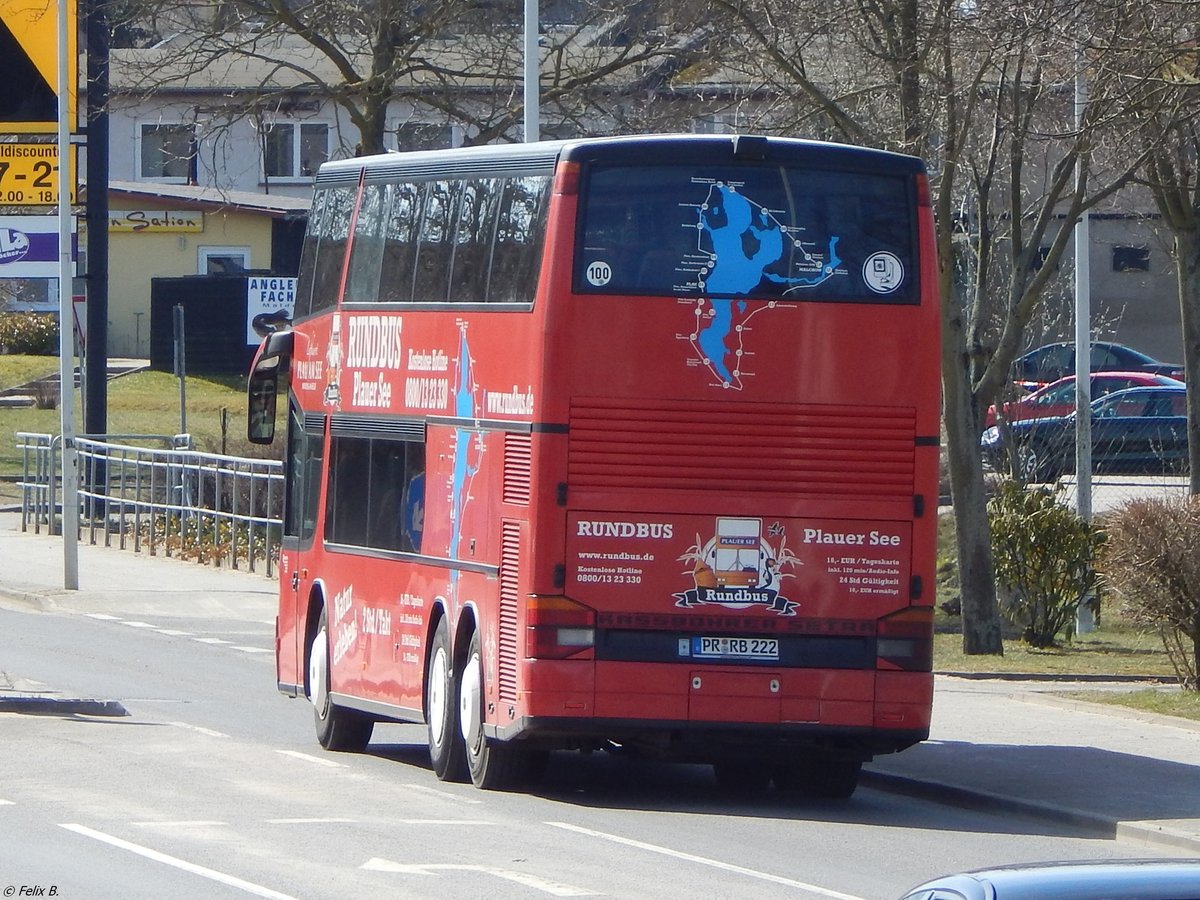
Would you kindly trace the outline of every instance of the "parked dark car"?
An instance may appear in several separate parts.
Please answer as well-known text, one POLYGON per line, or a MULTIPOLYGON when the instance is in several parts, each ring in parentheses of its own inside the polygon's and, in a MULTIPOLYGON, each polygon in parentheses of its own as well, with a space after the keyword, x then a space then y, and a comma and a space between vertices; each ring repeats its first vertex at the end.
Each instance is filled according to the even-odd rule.
POLYGON ((916 887, 905 893, 901 900, 1099 900, 1200 900, 1200 862, 1183 860, 1105 860, 1103 861, 1046 863, 1001 867, 942 877, 916 887))
MULTIPOLYGON (((1187 472, 1188 446, 1185 385, 1173 386, 1141 387, 1115 392, 1091 404, 1093 470, 1099 472, 1187 472)), ((1008 470, 1010 459, 1015 459, 1017 474, 1028 482, 1050 481, 1075 469, 1075 419, 1073 415, 1020 421, 1000 427, 994 426, 985 430, 981 442, 985 459, 997 470, 1008 470)))
MULTIPOLYGON (((1013 379, 1020 385, 1031 390, 1075 373, 1075 346, 1073 342, 1059 342, 1045 345, 1030 351, 1017 359, 1014 363, 1013 379)), ((1091 352, 1090 371, 1141 371, 1164 375, 1182 380, 1184 376, 1183 365, 1159 361, 1135 349, 1119 344, 1107 342, 1093 342, 1091 352)))
MULTIPOLYGON (((1012 422, 1030 419, 1069 415, 1075 410, 1075 375, 1070 375, 1043 387, 1019 399, 1002 405, 1004 420, 1012 422)), ((1090 395, 1094 401, 1116 391, 1139 386, 1175 386, 1183 384, 1177 378, 1145 372, 1122 372, 1114 371, 1091 374, 1090 395)), ((984 423, 988 426, 996 424, 996 406, 989 406, 984 423)))

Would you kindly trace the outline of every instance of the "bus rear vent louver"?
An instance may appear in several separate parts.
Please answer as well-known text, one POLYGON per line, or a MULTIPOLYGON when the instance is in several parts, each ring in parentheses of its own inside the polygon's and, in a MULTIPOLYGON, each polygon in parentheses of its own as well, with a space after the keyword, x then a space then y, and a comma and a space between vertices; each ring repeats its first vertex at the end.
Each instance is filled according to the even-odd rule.
POLYGON ((573 488, 605 490, 671 489, 691 492, 716 491, 764 492, 779 496, 808 496, 909 497, 914 491, 915 412, 909 408, 840 405, 607 400, 590 398, 572 405, 569 426, 569 482, 573 488))

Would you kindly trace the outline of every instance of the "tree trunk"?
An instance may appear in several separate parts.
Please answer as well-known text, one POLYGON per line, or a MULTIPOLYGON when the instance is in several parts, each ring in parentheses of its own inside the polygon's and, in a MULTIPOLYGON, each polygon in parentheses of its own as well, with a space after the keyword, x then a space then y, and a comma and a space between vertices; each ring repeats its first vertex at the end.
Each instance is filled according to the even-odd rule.
POLYGON ((1200 495, 1200 231, 1180 228, 1174 232, 1175 262, 1178 279, 1184 353, 1185 379, 1188 385, 1187 397, 1189 457, 1190 472, 1189 490, 1192 495, 1200 495))
POLYGON ((956 166, 947 165, 936 205, 940 224, 937 239, 940 268, 943 417, 947 440, 947 456, 954 511, 962 621, 963 653, 970 655, 1004 655, 993 565, 980 444, 982 418, 978 412, 971 377, 972 360, 968 348, 964 306, 954 284, 955 261, 951 233, 945 223, 952 221, 950 191, 956 166))
MULTIPOLYGON (((362 109, 362 118, 359 124, 360 132, 360 141, 356 155, 368 155, 386 152, 385 140, 387 107, 390 95, 386 93, 371 92, 363 98, 362 109)), ((408 149, 401 146, 401 150, 408 149)))
POLYGON ((949 472, 955 515, 955 527, 962 610, 963 652, 968 655, 1003 654, 1003 648, 987 514, 979 429, 973 424, 977 418, 965 367, 959 362, 943 367, 944 404, 949 472))

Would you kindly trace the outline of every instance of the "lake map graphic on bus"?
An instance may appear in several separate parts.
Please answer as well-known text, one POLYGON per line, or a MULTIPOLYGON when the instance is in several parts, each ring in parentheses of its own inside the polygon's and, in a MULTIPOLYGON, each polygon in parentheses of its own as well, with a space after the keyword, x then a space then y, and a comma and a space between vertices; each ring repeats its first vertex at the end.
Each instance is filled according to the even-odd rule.
POLYGON ((700 204, 684 206, 695 210, 696 220, 686 225, 697 231, 696 250, 682 259, 676 270, 690 276, 701 297, 694 301, 694 326, 686 338, 695 357, 727 388, 741 391, 751 349, 747 345, 752 320, 793 304, 775 299, 752 303, 736 296, 760 293, 763 285, 776 286, 773 294, 786 296, 847 275, 837 251, 838 235, 828 235, 824 246, 803 237, 803 226, 785 224, 776 213, 741 193, 734 183, 715 181, 707 184, 707 195, 700 204))

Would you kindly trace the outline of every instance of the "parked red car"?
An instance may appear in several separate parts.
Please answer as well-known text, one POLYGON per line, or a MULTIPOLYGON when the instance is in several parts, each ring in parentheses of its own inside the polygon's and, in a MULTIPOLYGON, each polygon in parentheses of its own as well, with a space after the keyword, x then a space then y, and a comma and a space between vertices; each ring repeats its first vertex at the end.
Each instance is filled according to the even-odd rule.
MULTIPOLYGON (((1071 375, 1058 380, 1037 390, 1018 400, 1002 405, 1004 419, 1008 422, 1070 415, 1075 409, 1075 376, 1071 375)), ((1168 376, 1145 372, 1103 372, 1091 374, 1091 399, 1095 400, 1117 391, 1132 387, 1181 385, 1183 383, 1168 376)), ((996 406, 990 406, 986 413, 985 427, 996 425, 996 406)))

